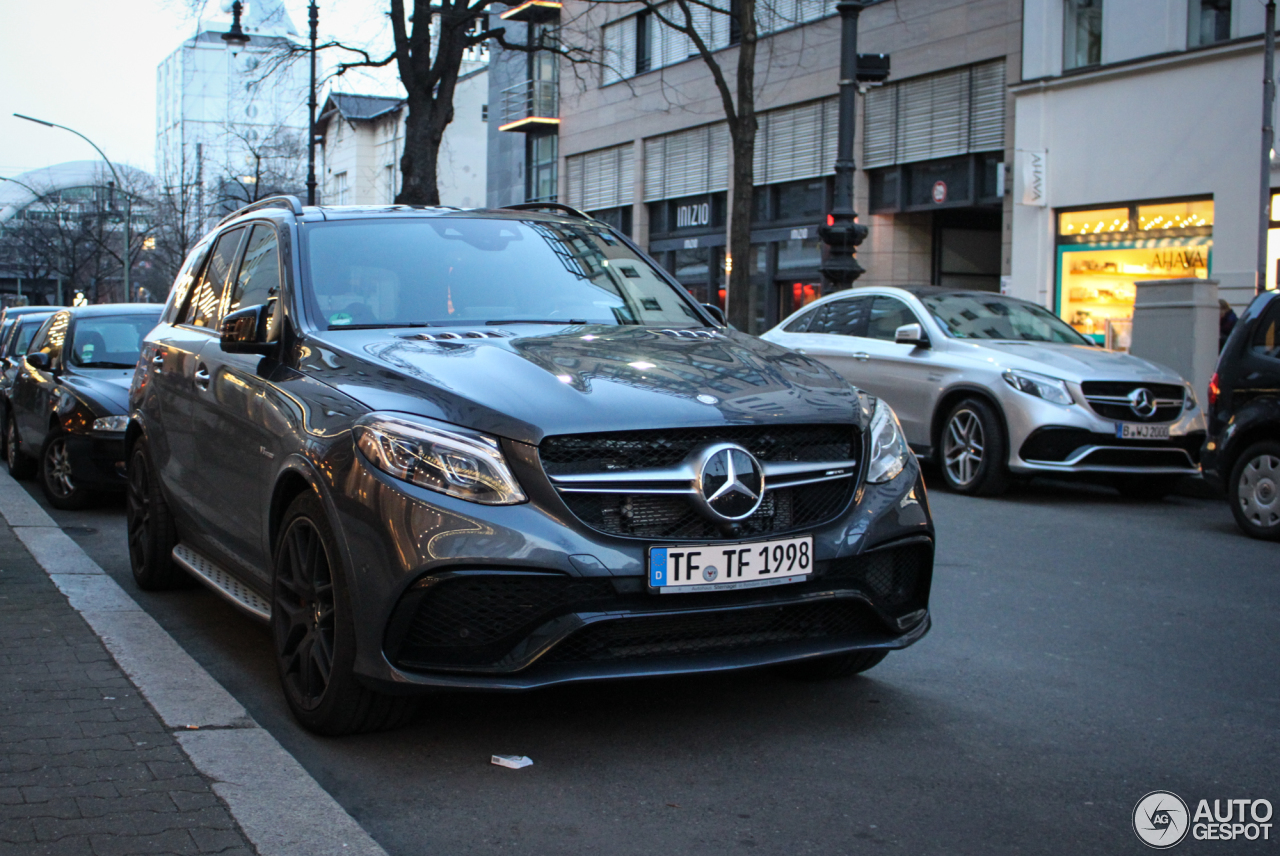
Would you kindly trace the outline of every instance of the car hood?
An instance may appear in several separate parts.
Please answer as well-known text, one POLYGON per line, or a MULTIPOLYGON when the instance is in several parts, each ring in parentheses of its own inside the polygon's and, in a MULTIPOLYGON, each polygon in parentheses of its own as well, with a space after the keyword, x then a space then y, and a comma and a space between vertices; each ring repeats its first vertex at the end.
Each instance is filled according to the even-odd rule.
POLYGON ((133 369, 76 369, 73 373, 69 372, 62 377, 63 383, 85 398, 89 399, 105 411, 102 415, 120 415, 128 413, 128 396, 133 373, 133 369))
POLYGON ((438 338, 456 331, 330 331, 306 349, 298 368, 374 409, 412 413, 531 443, 556 434, 723 424, 839 422, 855 424, 861 419, 856 391, 830 369, 802 355, 737 332, 584 325, 560 327, 514 326, 455 332, 461 338, 438 338))
POLYGON ((966 341, 961 343, 964 348, 972 349, 970 356, 983 360, 994 359, 1002 368, 1019 369, 1041 373, 1069 381, 1078 382, 1089 380, 1128 380, 1152 382, 1183 383, 1182 378, 1177 373, 1162 365, 1124 353, 1091 346, 1040 342, 988 341, 980 342, 966 341))

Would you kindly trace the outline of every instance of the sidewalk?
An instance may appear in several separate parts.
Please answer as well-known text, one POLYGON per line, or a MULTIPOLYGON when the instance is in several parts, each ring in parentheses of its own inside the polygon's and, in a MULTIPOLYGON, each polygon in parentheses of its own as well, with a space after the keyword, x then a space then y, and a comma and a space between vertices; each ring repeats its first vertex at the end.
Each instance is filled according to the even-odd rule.
POLYGON ((254 852, 224 803, 213 793, 209 780, 199 774, 177 742, 76 611, 4 523, 0 521, 0 856, 47 854, 250 854, 254 852))

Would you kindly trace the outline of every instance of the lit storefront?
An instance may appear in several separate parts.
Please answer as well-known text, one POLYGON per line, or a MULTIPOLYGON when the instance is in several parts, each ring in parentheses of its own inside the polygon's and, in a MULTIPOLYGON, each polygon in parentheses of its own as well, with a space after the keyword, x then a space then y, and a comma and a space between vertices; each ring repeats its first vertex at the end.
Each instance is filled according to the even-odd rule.
POLYGON ((1085 209, 1057 210, 1057 250, 1055 307, 1060 317, 1081 333, 1110 348, 1128 350, 1137 282, 1173 278, 1209 278, 1212 266, 1214 202, 1209 198, 1123 203, 1085 209))

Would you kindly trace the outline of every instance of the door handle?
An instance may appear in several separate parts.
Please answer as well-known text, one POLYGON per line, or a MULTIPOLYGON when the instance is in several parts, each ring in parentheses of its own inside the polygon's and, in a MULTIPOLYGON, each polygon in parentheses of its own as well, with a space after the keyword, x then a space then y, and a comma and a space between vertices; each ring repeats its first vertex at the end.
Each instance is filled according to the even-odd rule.
POLYGON ((865 352, 856 352, 851 355, 855 360, 862 361, 868 361, 870 358, 869 354, 865 352))
POLYGON ((211 377, 207 368, 204 364, 200 364, 194 374, 195 384, 202 390, 208 390, 211 377))
POLYGON ((151 361, 154 367, 158 370, 162 370, 164 365, 165 357, 164 352, 158 352, 152 357, 151 361))

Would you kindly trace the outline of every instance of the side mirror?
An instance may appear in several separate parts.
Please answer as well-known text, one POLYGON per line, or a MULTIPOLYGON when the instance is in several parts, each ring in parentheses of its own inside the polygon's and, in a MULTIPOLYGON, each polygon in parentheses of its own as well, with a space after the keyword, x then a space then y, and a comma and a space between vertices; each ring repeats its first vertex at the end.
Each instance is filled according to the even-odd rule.
POLYGON ((50 371, 51 367, 51 360, 48 354, 41 351, 37 351, 26 356, 26 361, 31 368, 46 372, 50 371))
POLYGON ((922 326, 918 322, 900 326, 895 330, 894 343, 911 345, 915 347, 926 348, 932 347, 930 341, 923 331, 922 326))
POLYGON ((220 327, 220 342, 222 350, 229 353, 266 354, 274 349, 274 343, 267 341, 272 312, 274 304, 268 303, 238 310, 227 315, 222 321, 220 327))
POLYGON ((718 306, 711 304, 701 304, 703 309, 707 311, 713 318, 719 326, 724 327, 728 326, 727 318, 724 312, 718 306))

